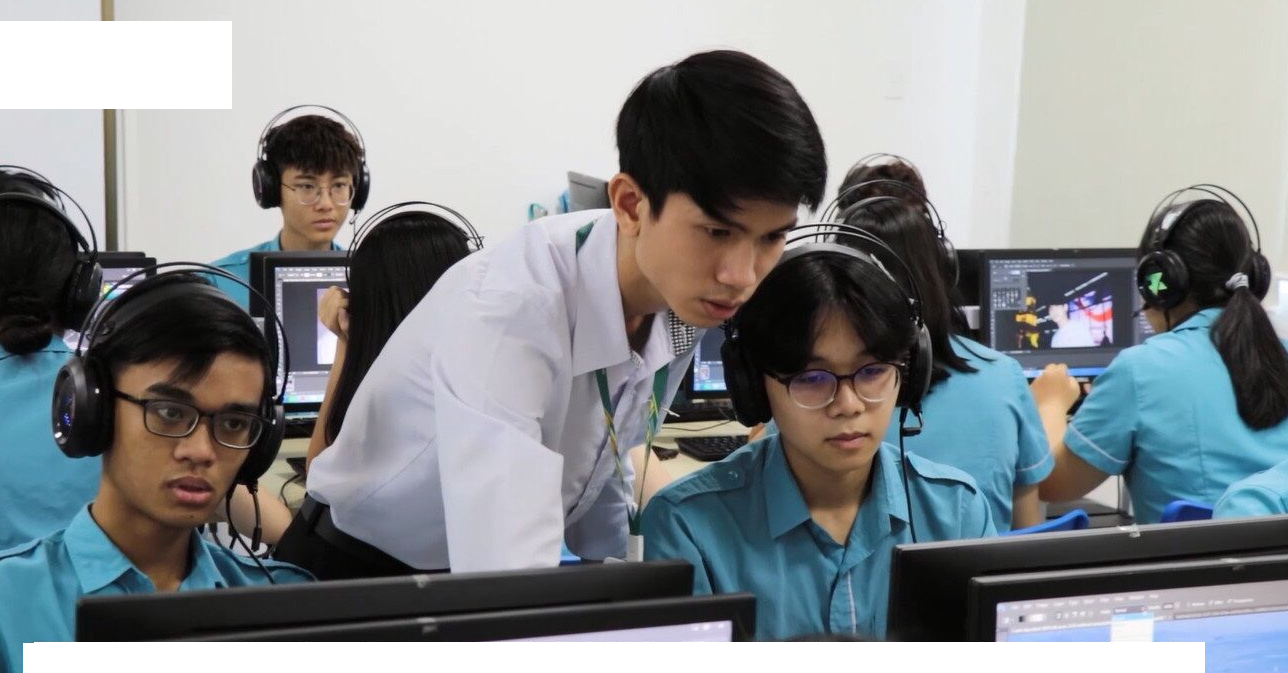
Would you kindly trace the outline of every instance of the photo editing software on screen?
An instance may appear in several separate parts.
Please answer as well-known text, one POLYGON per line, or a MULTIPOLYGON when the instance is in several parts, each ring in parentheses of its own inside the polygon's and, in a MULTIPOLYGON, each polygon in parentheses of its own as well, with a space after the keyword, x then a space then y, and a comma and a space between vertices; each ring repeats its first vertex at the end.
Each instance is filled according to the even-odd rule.
POLYGON ((723 370, 723 364, 720 351, 724 340, 724 330, 720 328, 713 328, 706 330, 695 349, 692 365, 692 378, 691 391, 698 393, 715 393, 719 394, 727 392, 723 370))
POLYGON ((1036 377, 1047 364, 1060 363, 1068 365, 1072 376, 1095 376, 1102 373, 1119 350, 1140 343, 1153 334, 1144 316, 1136 313, 1143 305, 1134 284, 1135 253, 1131 250, 1097 250, 999 251, 985 258, 982 271, 983 331, 986 345, 1017 359, 1028 377, 1036 377))
POLYGON ((345 269, 342 265, 331 266, 281 266, 273 269, 273 282, 275 310, 283 322, 290 347, 290 359, 291 371, 285 372, 285 362, 279 365, 278 378, 286 378, 285 404, 320 404, 324 396, 331 365, 334 361, 338 338, 318 319, 318 302, 330 286, 346 287, 345 269))

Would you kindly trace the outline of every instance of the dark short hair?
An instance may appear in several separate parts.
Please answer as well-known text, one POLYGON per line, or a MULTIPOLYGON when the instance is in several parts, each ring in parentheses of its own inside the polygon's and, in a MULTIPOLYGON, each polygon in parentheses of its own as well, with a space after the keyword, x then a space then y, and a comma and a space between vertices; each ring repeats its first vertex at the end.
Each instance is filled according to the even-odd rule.
POLYGON ((796 373, 806 367, 825 315, 843 316, 863 341, 869 354, 882 361, 901 362, 905 360, 915 338, 911 309, 903 291, 881 268, 841 253, 806 254, 782 264, 771 271, 750 299, 735 316, 732 323, 751 361, 765 371, 782 375, 796 373))
MULTIPOLYGON (((269 348, 266 338, 246 311, 227 298, 206 292, 195 291, 161 299, 137 313, 122 316, 123 320, 91 343, 88 353, 106 364, 115 377, 126 366, 174 359, 178 364, 172 376, 174 382, 195 382, 206 376, 218 354, 230 353, 245 356, 263 363, 266 392, 273 389, 274 374, 271 370, 269 348)), ((137 301, 146 297, 146 293, 169 285, 212 285, 203 277, 193 273, 166 273, 132 288, 114 301, 121 302, 137 301)))
POLYGON ((317 174, 324 173, 358 175, 362 158, 362 150, 356 138, 338 121, 320 115, 304 115, 270 129, 265 140, 265 154, 279 176, 288 168, 295 168, 303 172, 317 174))
POLYGON ((725 50, 699 53, 652 72, 639 83, 626 100, 619 115, 616 129, 620 169, 638 182, 654 213, 660 213, 668 196, 676 192, 688 195, 709 217, 726 220, 740 198, 817 208, 823 199, 827 172, 823 141, 813 115, 791 82, 773 68, 745 53, 725 50))

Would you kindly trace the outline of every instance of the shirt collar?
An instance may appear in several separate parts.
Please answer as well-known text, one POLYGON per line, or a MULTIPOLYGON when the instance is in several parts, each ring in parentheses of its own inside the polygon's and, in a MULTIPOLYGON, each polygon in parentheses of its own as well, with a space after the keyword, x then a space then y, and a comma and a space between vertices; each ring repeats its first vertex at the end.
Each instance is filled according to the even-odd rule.
MULTIPOLYGON (((266 252, 281 252, 281 233, 279 230, 279 234, 272 239, 252 249, 253 251, 266 252)), ((339 251, 344 249, 333 240, 331 240, 329 251, 339 251)))
MULTIPOLYGON (((61 335, 56 333, 52 335, 49 342, 35 352, 42 353, 72 353, 73 349, 65 344, 62 340, 61 335)), ((9 352, 0 345, 0 361, 9 357, 15 357, 15 354, 9 352)))
MULTIPOLYGON (((630 360, 631 352, 624 326, 625 322, 616 265, 617 223, 610 209, 591 222, 592 228, 582 248, 576 255, 578 274, 576 288, 576 323, 572 342, 573 375, 578 376, 630 360)), ((649 369, 656 369, 692 349, 696 342, 697 331, 668 310, 654 314, 649 339, 642 354, 649 369)))
POLYGON ((1213 307, 1211 308, 1203 309, 1193 314, 1178 324, 1174 325, 1169 331, 1181 331, 1195 329, 1209 329, 1213 323, 1222 311, 1221 307, 1213 307))
MULTIPOLYGON (((811 517, 798 485, 786 461, 780 433, 765 439, 764 488, 767 524, 770 535, 777 538, 794 528, 807 522, 811 517)), ((860 509, 860 518, 864 509, 879 506, 890 515, 880 522, 882 535, 890 530, 889 519, 908 522, 907 502, 904 498, 896 451, 883 443, 874 458, 873 467, 877 472, 871 480, 872 488, 860 509)), ((851 535, 857 534, 859 526, 855 526, 851 535)))
POLYGON ((769 534, 776 539, 791 530, 809 521, 811 517, 798 485, 786 461, 780 434, 775 434, 765 439, 765 453, 763 473, 766 518, 769 534))
MULTIPOLYGON (((107 536, 91 515, 88 504, 73 519, 64 532, 64 541, 80 586, 86 594, 92 594, 112 584, 131 571, 143 575, 107 536)), ((181 584, 181 589, 212 588, 223 588, 227 585, 217 571, 212 558, 195 531, 190 537, 190 565, 188 574, 181 584)))

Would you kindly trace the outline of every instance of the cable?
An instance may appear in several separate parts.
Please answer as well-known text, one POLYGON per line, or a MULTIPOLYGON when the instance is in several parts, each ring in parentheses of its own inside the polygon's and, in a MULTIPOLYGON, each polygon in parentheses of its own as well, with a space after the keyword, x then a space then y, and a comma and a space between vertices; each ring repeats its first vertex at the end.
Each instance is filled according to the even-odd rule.
MULTIPOLYGON (((276 585, 275 580, 256 554, 237 531, 231 511, 231 501, 235 487, 229 489, 226 499, 226 507, 228 514, 228 526, 231 539, 230 550, 235 543, 239 543, 269 581, 269 585, 276 585)), ((256 497, 257 489, 257 484, 248 484, 247 487, 251 494, 254 503, 255 517, 255 526, 253 535, 257 537, 261 535, 259 505, 256 497)), ((258 547, 258 543, 254 546, 258 547)))
POLYGON ((288 479, 284 481, 279 491, 278 499, 284 504, 288 504, 284 494, 287 486, 300 480, 304 476, 301 474, 294 474, 288 479))
MULTIPOLYGON (((911 495, 908 484, 907 465, 907 456, 905 450, 905 438, 906 434, 903 430, 910 410, 905 406, 900 413, 900 422, 899 445, 902 480, 908 511, 908 519, 910 532, 914 545, 918 542, 915 526, 911 495)), ((916 415, 920 425, 920 414, 916 415)))

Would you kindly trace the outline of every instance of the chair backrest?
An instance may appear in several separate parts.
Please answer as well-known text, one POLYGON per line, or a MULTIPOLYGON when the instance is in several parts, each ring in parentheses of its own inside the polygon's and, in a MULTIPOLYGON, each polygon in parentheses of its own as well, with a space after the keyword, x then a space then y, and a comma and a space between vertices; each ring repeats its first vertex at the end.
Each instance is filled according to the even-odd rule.
POLYGON ((1160 517, 1160 523, 1165 523, 1211 519, 1213 515, 1213 506, 1182 499, 1171 502, 1163 510, 1160 517))
POLYGON ((1080 530, 1088 527, 1090 522, 1089 517, 1083 509, 1074 509, 1061 516, 1026 528, 1014 529, 1000 534, 1004 536, 1018 535, 1049 532, 1080 530))

